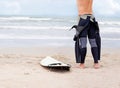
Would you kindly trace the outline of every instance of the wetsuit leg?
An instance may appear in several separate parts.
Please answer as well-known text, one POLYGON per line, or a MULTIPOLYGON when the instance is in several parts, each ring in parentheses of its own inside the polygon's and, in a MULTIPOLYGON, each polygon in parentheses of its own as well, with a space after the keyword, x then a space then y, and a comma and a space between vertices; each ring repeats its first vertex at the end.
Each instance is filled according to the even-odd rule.
POLYGON ((98 47, 96 43, 96 40, 94 39, 89 39, 89 40, 91 47, 91 51, 94 59, 94 63, 98 63, 98 47))
POLYGON ((77 40, 75 42, 75 51, 76 63, 80 63, 81 61, 80 48, 79 42, 79 38, 77 38, 77 40))
POLYGON ((96 30, 94 25, 91 21, 89 32, 88 30, 88 36, 91 47, 91 51, 94 59, 94 63, 98 63, 99 55, 97 42, 96 44, 96 30))
POLYGON ((79 48, 80 46, 81 58, 81 62, 79 63, 84 63, 85 61, 85 60, 87 49, 86 45, 87 47, 87 37, 81 37, 79 40, 80 45, 79 48))
MULTIPOLYGON (((76 58, 76 63, 84 63, 85 62, 85 58, 87 50, 87 46, 86 48, 87 44, 87 37, 88 31, 88 27, 85 28, 85 30, 84 28, 80 34, 79 39, 76 41, 75 50, 76 51, 78 52, 75 52, 77 57, 76 58)), ((88 22, 88 20, 84 19, 80 19, 79 24, 77 25, 82 26, 83 26, 87 24, 88 22)))

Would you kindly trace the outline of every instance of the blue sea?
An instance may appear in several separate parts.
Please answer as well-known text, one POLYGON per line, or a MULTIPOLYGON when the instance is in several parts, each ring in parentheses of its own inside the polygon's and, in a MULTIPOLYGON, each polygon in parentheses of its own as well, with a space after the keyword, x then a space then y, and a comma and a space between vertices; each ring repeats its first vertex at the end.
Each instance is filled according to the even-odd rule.
MULTIPOLYGON (((7 17, 0 17, 0 47, 31 47, 52 46, 74 46, 73 35, 74 37, 75 31, 75 30, 68 31, 72 27, 72 25, 77 24, 78 20, 78 18, 76 17, 18 17, 11 16, 7 17)), ((118 19, 103 19, 98 18, 97 20, 98 20, 100 28, 101 35, 102 41, 102 47, 116 47, 116 48, 120 47, 120 20, 118 19)))

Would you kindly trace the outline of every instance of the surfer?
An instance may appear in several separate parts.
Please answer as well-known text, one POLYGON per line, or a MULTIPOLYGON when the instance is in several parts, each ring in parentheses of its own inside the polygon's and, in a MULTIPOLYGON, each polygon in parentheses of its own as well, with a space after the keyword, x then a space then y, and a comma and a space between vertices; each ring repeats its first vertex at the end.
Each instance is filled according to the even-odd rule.
POLYGON ((75 28, 76 28, 76 33, 74 37, 75 45, 75 49, 76 63, 79 63, 78 67, 81 68, 85 68, 85 64, 84 66, 85 60, 87 49, 87 36, 89 41, 89 42, 91 46, 91 49, 92 55, 94 59, 94 68, 99 68, 100 66, 98 60, 100 60, 100 55, 101 43, 101 39, 99 33, 99 29, 97 21, 96 22, 94 15, 93 17, 93 12, 92 8, 93 0, 77 0, 78 12, 79 18, 80 16, 79 20, 78 25, 72 27, 75 28))

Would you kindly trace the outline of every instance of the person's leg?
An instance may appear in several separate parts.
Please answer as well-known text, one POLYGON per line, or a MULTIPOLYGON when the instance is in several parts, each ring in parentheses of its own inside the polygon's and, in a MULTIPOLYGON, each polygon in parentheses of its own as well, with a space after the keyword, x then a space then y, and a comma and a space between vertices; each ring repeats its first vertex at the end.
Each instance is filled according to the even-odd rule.
MULTIPOLYGON (((75 48, 77 52, 78 51, 80 52, 76 54, 79 55, 77 57, 79 58, 76 58, 76 62, 81 64, 79 66, 81 67, 79 68, 84 68, 85 66, 84 67, 85 60, 87 49, 87 32, 88 34, 87 30, 88 32, 88 27, 85 28, 85 30, 84 28, 80 34, 79 39, 76 43, 77 48, 76 46, 75 48)), ((81 19, 79 22, 78 26, 83 26, 87 24, 88 22, 88 20, 86 19, 81 19)))
POLYGON ((81 57, 80 68, 85 68, 85 64, 84 66, 85 60, 87 49, 86 45, 87 47, 87 37, 82 37, 79 39, 80 45, 81 49, 80 47, 81 57))
POLYGON ((84 62, 85 64, 85 58, 87 50, 87 46, 86 48, 87 44, 87 37, 80 37, 80 38, 76 43, 75 49, 76 53, 76 62, 81 64, 78 66, 76 66, 82 69, 85 68, 84 62))
POLYGON ((99 56, 98 47, 96 41, 96 29, 93 23, 91 21, 91 25, 90 28, 88 32, 88 36, 91 47, 91 51, 94 59, 94 66, 95 68, 99 68, 99 63, 98 62, 99 56))

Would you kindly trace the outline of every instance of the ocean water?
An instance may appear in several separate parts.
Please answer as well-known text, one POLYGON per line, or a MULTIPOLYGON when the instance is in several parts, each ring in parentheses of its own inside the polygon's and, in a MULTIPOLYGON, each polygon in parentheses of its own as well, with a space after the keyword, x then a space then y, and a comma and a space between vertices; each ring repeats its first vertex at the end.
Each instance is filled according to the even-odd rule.
MULTIPOLYGON (((74 37, 75 31, 75 30, 68 31, 72 27, 72 25, 77 24, 78 19, 74 17, 69 17, 65 18, 61 17, 0 17, 0 46, 3 47, 29 47, 33 46, 37 47, 42 46, 74 46, 73 35, 74 37)), ((102 40, 102 47, 120 47, 120 20, 110 19, 98 19, 99 23, 102 40)))

